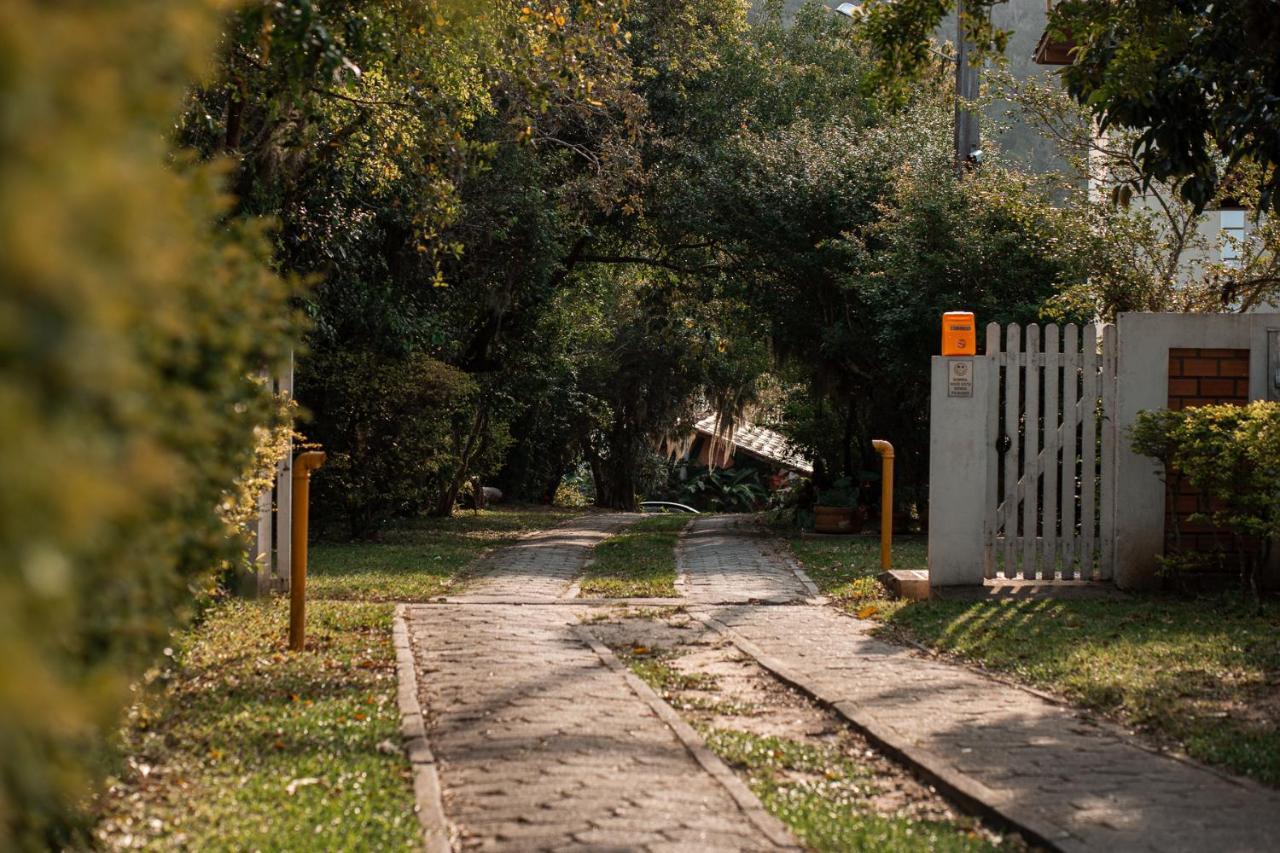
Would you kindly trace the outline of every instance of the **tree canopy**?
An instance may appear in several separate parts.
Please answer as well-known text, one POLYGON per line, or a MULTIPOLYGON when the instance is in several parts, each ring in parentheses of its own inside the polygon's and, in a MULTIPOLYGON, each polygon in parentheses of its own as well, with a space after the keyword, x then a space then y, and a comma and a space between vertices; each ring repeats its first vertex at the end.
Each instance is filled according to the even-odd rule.
MULTIPOLYGON (((1072 63, 1061 72, 1066 88, 1077 101, 1089 109, 1100 130, 1129 130, 1136 161, 1144 182, 1174 180, 1197 214, 1218 195, 1239 164, 1252 163, 1260 207, 1280 212, 1280 21, 1273 2, 1260 0, 1062 0, 1051 11, 1048 30, 1051 39, 1072 45, 1072 63)), ((880 60, 879 81, 898 91, 927 67, 930 35, 956 4, 950 0, 869 3, 863 32, 880 60)), ((966 30, 984 55, 1002 52, 1010 34, 989 24, 993 0, 970 0, 964 4, 966 30)))

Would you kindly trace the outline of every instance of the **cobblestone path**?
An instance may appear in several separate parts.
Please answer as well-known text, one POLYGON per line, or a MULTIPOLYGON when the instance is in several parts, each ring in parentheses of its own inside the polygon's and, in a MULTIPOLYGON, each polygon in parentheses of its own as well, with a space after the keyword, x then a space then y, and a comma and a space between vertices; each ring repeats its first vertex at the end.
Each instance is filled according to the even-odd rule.
POLYGON ((418 671, 419 699, 427 719, 427 736, 438 763, 445 815, 458 830, 463 849, 506 850, 613 850, 684 851, 778 849, 745 815, 723 785, 703 769, 657 714, 573 630, 589 607, 547 601, 562 596, 586 560, 589 548, 623 523, 626 517, 596 515, 529 537, 495 555, 483 584, 473 591, 477 600, 406 607, 406 619, 418 671), (489 603, 480 598, 496 595, 525 597, 527 604, 489 603))
MULTIPOLYGON (((565 598, 594 545, 626 522, 626 516, 593 516, 531 536, 493 556, 479 583, 463 598, 406 608, 431 748, 436 752, 446 814, 467 849, 537 850, 754 850, 775 848, 723 786, 701 766, 648 704, 575 633, 575 624, 596 610, 565 598)), ((1280 792, 1144 749, 1108 723, 1096 724, 1063 705, 869 635, 873 623, 856 620, 814 601, 808 580, 762 538, 722 517, 697 518, 679 545, 680 589, 694 613, 768 668, 836 708, 890 750, 925 768, 950 794, 980 802, 1062 850, 1263 851, 1280 847, 1280 792)))
POLYGON ((692 603, 780 603, 803 601, 818 592, 770 548, 771 543, 750 529, 742 527, 740 520, 732 516, 709 516, 695 518, 682 538, 678 554, 677 591, 692 603))
POLYGON ((486 558, 478 576, 468 585, 463 595, 451 596, 451 600, 496 599, 518 601, 549 601, 569 597, 575 578, 580 575, 595 545, 639 518, 636 514, 584 515, 552 528, 527 535, 514 546, 498 550, 486 558))
MULTIPOLYGON (((706 618, 727 627, 743 651, 870 729, 882 741, 914 752, 962 794, 992 805, 1054 844, 1068 850, 1261 851, 1280 849, 1280 792, 1141 748, 1111 725, 1092 723, 1071 709, 958 666, 871 637, 872 622, 858 620, 823 606, 744 606, 731 604, 698 608, 706 618)), ((740 531, 711 519, 698 519, 686 539, 684 558, 696 578, 698 566, 707 565, 705 582, 696 594, 710 601, 726 601, 748 567, 758 566, 760 550, 740 531)), ((790 568, 777 556, 767 574, 781 594, 790 568)), ((743 578, 740 586, 763 589, 768 584, 743 578)))

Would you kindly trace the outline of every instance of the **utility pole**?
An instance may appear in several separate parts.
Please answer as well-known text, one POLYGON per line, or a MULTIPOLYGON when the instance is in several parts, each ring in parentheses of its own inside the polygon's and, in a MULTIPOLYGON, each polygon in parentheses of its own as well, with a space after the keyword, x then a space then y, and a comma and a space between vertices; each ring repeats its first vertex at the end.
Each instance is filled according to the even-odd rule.
MULTIPOLYGON (((956 14, 957 22, 956 57, 941 57, 955 63, 955 88, 956 100, 954 124, 954 147, 955 165, 958 176, 963 177, 966 168, 977 163, 974 153, 980 151, 979 123, 977 114, 970 108, 961 105, 976 101, 979 93, 979 69, 970 65, 969 57, 974 51, 974 46, 966 36, 964 22, 964 0, 957 0, 956 14)), ((843 2, 834 11, 856 21, 865 13, 865 4, 860 5, 850 2, 843 2)), ((941 55, 935 50, 930 50, 936 55, 941 55)), ((882 0, 889 3, 894 0, 882 0)))
POLYGON ((973 50, 973 45, 966 36, 964 20, 964 0, 957 0, 956 16, 957 23, 955 91, 956 97, 954 128, 954 148, 957 173, 961 178, 971 161, 972 153, 980 150, 980 141, 978 115, 967 104, 976 100, 979 93, 979 69, 970 64, 969 57, 973 50))

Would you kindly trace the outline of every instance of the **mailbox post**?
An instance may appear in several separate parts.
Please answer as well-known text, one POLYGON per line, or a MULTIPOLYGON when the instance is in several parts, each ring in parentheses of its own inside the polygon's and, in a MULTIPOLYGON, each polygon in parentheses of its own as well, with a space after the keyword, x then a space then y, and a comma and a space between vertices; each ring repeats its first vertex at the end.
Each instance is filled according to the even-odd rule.
POLYGON ((990 379, 989 360, 977 356, 975 316, 969 312, 947 312, 942 319, 942 354, 933 358, 931 377, 928 565, 930 586, 981 585, 984 578, 984 516, 988 454, 994 449, 987 446, 987 403, 990 379))
POLYGON ((290 615, 289 648, 293 651, 302 651, 305 647, 305 609, 308 529, 309 523, 309 486, 311 471, 321 466, 327 457, 323 452, 309 451, 301 454, 294 460, 292 476, 293 496, 292 541, 290 592, 290 615))

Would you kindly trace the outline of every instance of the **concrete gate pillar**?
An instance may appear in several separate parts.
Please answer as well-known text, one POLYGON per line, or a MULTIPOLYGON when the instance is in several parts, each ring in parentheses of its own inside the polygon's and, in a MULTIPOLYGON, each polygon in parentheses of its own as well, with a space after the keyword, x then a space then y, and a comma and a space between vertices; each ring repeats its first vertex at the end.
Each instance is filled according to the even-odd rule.
POLYGON ((981 585, 984 579, 984 530, 989 455, 995 452, 992 424, 988 423, 988 396, 990 392, 990 360, 981 356, 945 357, 932 357, 928 560, 930 587, 981 585))

